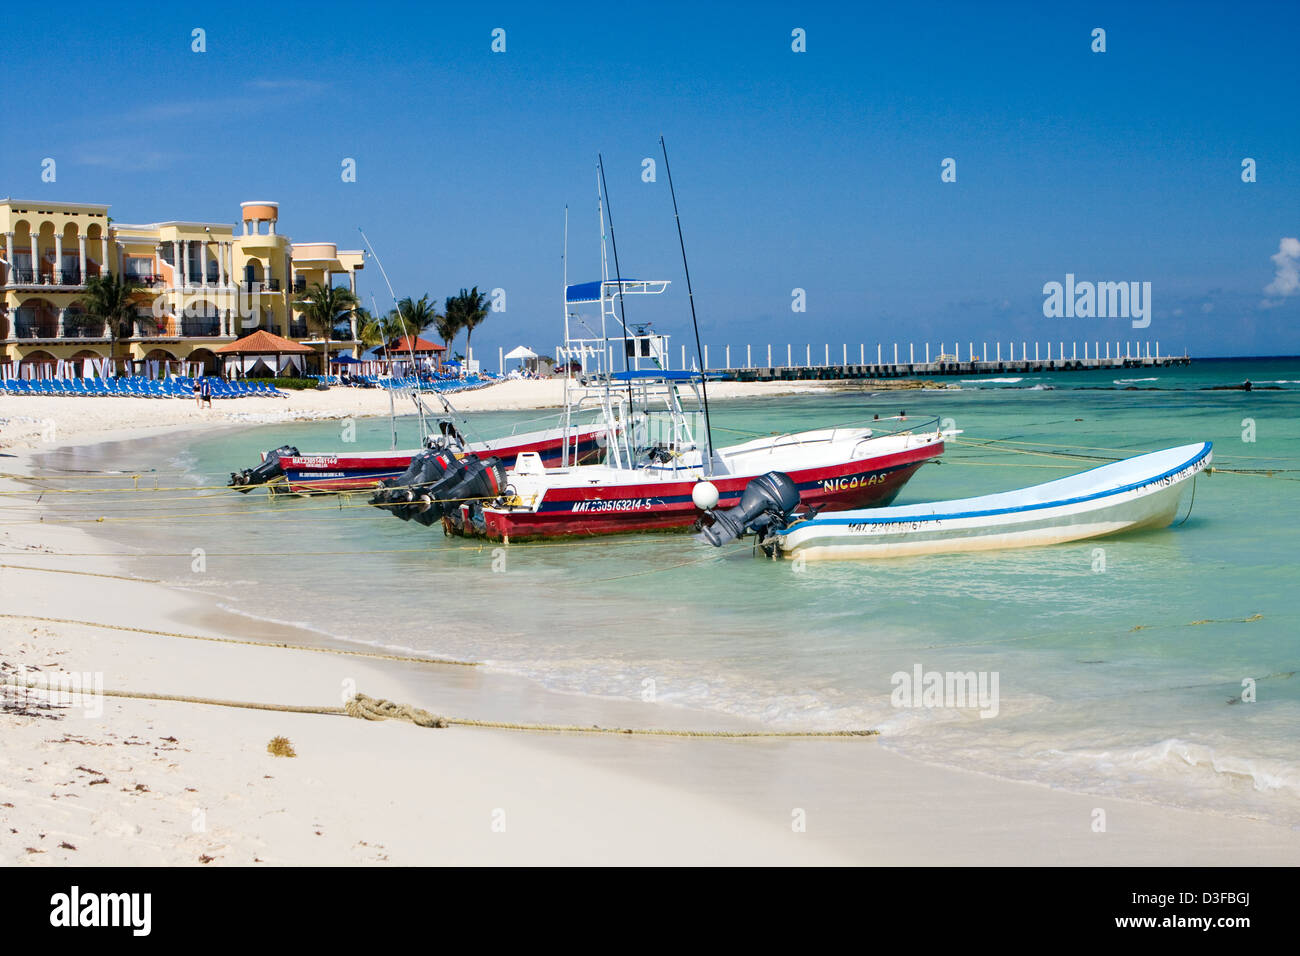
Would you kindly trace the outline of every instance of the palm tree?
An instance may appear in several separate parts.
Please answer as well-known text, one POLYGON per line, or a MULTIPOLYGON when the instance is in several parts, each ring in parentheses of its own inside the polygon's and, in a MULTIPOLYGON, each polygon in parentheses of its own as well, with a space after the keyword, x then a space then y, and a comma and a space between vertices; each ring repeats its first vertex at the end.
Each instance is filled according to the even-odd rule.
POLYGON ((348 288, 318 283, 311 284, 302 295, 293 302, 294 308, 301 312, 309 327, 321 332, 323 340, 323 353, 322 374, 328 377, 328 360, 330 337, 336 326, 349 319, 359 307, 359 299, 348 288))
POLYGON ((466 354, 467 358, 471 356, 470 343, 472 331, 488 316, 487 297, 475 287, 468 291, 462 288, 459 295, 447 298, 444 309, 447 320, 452 321, 456 330, 464 328, 467 334, 466 354))
POLYGON ((410 297, 405 297, 397 303, 396 313, 404 326, 403 334, 417 335, 441 318, 437 313, 435 304, 430 302, 427 294, 421 296, 419 300, 414 300, 410 297))
POLYGON ((445 313, 436 318, 434 325, 437 333, 441 339, 449 354, 451 344, 461 329, 454 315, 449 315, 445 313))
POLYGON ((110 338, 110 365, 116 370, 116 356, 119 340, 131 336, 133 323, 137 317, 136 306, 133 296, 139 287, 127 279, 108 274, 91 277, 86 281, 86 291, 79 301, 88 316, 104 322, 110 338))

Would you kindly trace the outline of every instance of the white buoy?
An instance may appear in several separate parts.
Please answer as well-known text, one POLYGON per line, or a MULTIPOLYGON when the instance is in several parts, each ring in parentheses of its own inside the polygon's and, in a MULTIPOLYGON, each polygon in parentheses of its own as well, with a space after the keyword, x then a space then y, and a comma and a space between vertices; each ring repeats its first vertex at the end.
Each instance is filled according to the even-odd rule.
POLYGON ((719 499, 719 491, 712 482, 705 480, 694 485, 692 491, 692 501, 697 508, 703 511, 709 511, 717 506, 719 499))

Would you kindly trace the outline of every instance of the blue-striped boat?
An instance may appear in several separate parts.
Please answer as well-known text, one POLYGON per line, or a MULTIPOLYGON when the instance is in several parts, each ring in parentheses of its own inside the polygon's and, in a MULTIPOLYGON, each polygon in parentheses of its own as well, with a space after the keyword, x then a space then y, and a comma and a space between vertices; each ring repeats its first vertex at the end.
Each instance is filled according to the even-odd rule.
POLYGON ((887 558, 937 553, 1005 549, 1070 542, 1141 529, 1164 528, 1173 522, 1195 476, 1207 468, 1212 460, 1212 443, 1204 442, 1180 446, 1113 462, 1064 478, 1021 489, 970 498, 814 515, 806 519, 792 518, 783 530, 769 534, 765 543, 771 552, 798 559, 887 558))

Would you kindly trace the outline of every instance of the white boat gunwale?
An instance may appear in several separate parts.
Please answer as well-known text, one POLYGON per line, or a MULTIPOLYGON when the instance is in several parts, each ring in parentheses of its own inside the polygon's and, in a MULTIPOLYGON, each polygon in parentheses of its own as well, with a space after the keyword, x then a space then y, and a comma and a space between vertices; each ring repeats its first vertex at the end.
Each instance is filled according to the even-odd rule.
MULTIPOLYGON (((783 537, 813 526, 864 524, 894 524, 904 520, 914 523, 988 517, 1036 511, 1085 503, 1134 491, 1175 476, 1203 462, 1212 453, 1212 441, 1199 443, 1197 452, 1190 458, 1158 475, 1147 476, 1137 481, 1077 497, 1029 503, 1011 507, 959 512, 937 511, 926 514, 898 514, 900 510, 926 506, 927 502, 882 509, 873 509, 873 513, 839 512, 827 517, 817 516, 796 521, 778 534, 783 537)), ((1099 465, 1075 474, 1027 488, 946 502, 934 502, 934 506, 957 505, 1012 494, 1022 494, 1056 482, 1073 481, 1099 470, 1137 461, 1145 455, 1099 465)), ((1177 449, 1165 449, 1147 454, 1154 455, 1177 449)))

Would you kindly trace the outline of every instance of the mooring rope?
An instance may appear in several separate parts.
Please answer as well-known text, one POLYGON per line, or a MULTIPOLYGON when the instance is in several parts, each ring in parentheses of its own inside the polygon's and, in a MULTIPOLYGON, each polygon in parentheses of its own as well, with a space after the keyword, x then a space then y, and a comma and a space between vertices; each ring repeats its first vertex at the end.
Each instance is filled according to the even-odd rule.
MULTIPOLYGON (((408 721, 420 727, 441 728, 456 726, 490 729, 558 733, 610 734, 633 736, 734 739, 755 738, 854 738, 879 736, 878 730, 787 731, 704 731, 654 728, 633 728, 495 721, 441 716, 420 708, 358 693, 341 706, 297 705, 244 701, 155 692, 103 689, 95 689, 94 694, 114 698, 177 702, 245 709, 317 715, 341 715, 374 721, 395 719, 408 721)), ((28 689, 62 690, 32 678, 24 681, 8 678, 0 680, 0 686, 28 689)))
POLYGON ((1208 624, 1233 623, 1254 623, 1265 619, 1262 613, 1256 613, 1245 618, 1237 619, 1204 619, 1187 622, 1179 622, 1160 624, 1138 624, 1130 628, 1130 632, 1158 628, 1192 626, 1198 626, 1208 624))
MULTIPOLYGON (((435 658, 319 647, 281 642, 260 641, 200 635, 143 628, 83 620, 10 613, 0 613, 0 619, 24 620, 99 628, 155 636, 165 636, 193 640, 281 649, 288 649, 319 653, 416 663, 472 667, 481 666, 479 662, 450 659, 435 658)), ((106 577, 118 577, 122 580, 140 581, 138 579, 107 575, 95 575, 106 577)))

